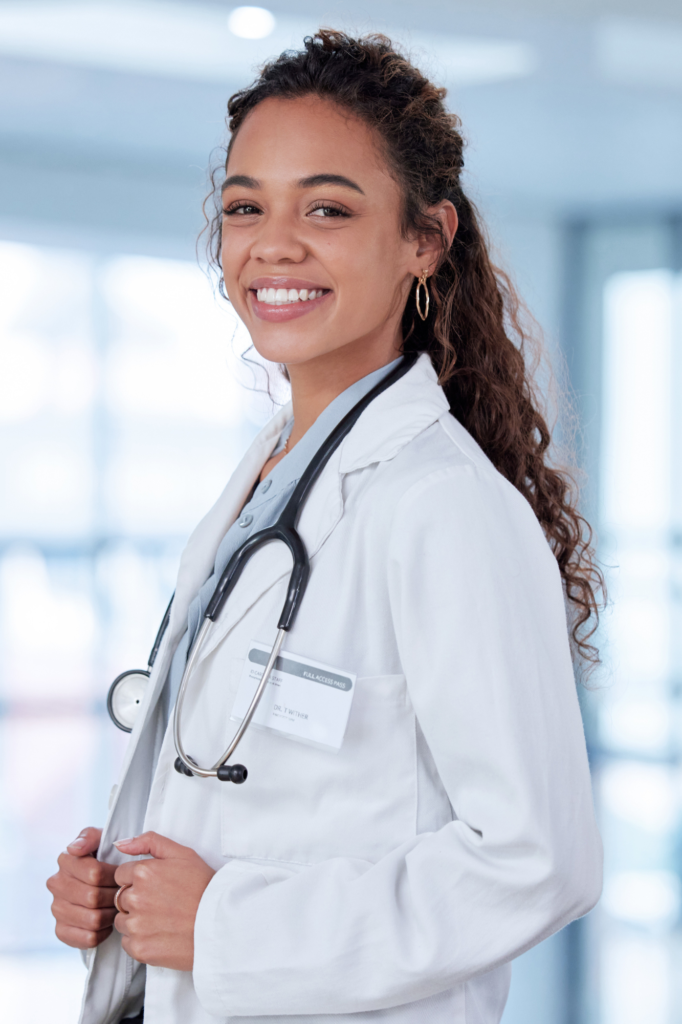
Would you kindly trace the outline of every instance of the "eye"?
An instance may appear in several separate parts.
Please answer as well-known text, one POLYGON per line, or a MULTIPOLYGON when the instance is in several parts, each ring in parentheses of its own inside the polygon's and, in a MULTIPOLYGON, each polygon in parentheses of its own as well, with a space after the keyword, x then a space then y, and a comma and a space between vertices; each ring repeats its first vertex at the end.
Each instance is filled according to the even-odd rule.
POLYGON ((311 209, 309 216, 314 216, 318 219, 323 219, 335 217, 347 217, 351 216, 350 212, 342 206, 328 202, 321 201, 311 209))
POLYGON ((250 203, 242 201, 235 201, 235 202, 223 210, 223 216, 230 216, 234 215, 245 216, 257 214, 261 213, 261 210, 256 206, 250 203))

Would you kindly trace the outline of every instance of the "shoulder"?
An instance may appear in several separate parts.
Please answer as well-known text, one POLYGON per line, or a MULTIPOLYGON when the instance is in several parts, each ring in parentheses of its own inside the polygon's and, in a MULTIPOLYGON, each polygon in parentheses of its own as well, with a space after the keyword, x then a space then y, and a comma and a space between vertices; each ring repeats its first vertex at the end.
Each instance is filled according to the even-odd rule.
POLYGON ((528 501, 495 467, 471 435, 450 413, 446 413, 412 440, 394 459, 385 479, 392 492, 393 534, 400 545, 411 545, 417 537, 447 537, 449 545, 475 547, 481 546, 508 556, 511 549, 526 557, 531 555, 554 567, 556 563, 542 529, 528 501))
POLYGON ((387 475, 387 479, 394 478, 399 485, 402 501, 409 503, 425 491, 436 492, 443 490, 470 496, 476 492, 496 493, 498 502, 518 509, 521 514, 529 513, 535 517, 526 499, 496 468, 464 426, 448 412, 411 440, 396 456, 387 475))

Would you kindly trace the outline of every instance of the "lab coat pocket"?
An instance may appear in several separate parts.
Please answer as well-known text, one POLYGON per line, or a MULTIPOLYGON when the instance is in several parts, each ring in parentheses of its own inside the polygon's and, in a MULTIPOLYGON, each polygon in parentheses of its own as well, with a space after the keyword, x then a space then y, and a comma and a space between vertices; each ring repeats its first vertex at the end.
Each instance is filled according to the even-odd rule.
POLYGON ((221 808, 222 855, 237 858, 311 864, 335 856, 354 857, 374 862, 416 834, 416 725, 403 675, 358 677, 344 741, 338 753, 311 747, 268 729, 249 729, 234 759, 244 763, 250 774, 242 786, 223 785, 221 808))

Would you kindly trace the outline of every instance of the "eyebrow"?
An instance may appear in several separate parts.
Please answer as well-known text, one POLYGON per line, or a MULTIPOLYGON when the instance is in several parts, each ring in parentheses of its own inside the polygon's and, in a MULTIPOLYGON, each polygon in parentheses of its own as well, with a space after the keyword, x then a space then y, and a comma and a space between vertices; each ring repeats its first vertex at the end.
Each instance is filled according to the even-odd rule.
POLYGON ((245 175, 238 175, 240 174, 230 176, 226 179, 221 187, 221 191, 223 192, 230 187, 237 186, 245 188, 258 189, 261 187, 261 183, 255 178, 245 175))
POLYGON ((299 187, 304 189, 317 187, 323 185, 336 185, 350 189, 364 195, 364 192, 358 184, 352 180, 344 176, 335 174, 318 174, 306 178, 300 179, 298 183, 299 187))
MULTIPOLYGON (((332 174, 317 174, 299 180, 297 184, 300 189, 314 188, 324 185, 334 185, 350 189, 364 195, 362 188, 354 181, 342 175, 332 174)), ((229 188, 235 186, 257 190, 263 187, 258 179, 245 175, 236 174, 228 177, 223 184, 221 190, 223 192, 229 188)))

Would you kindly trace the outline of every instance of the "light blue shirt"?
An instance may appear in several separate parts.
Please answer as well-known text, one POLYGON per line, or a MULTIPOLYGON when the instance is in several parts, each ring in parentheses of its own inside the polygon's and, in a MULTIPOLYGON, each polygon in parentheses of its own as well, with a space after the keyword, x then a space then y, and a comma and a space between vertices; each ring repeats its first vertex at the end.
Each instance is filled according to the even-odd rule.
MULTIPOLYGON (((167 719, 176 699, 189 650, 217 584, 232 555, 253 534, 274 524, 283 510, 304 471, 325 439, 355 405, 399 363, 399 359, 369 374, 353 384, 332 401, 291 451, 274 467, 265 480, 259 483, 237 519, 227 531, 216 553, 214 570, 190 605, 188 612, 188 629, 181 638, 173 658, 163 697, 167 719)), ((284 428, 273 454, 281 450, 293 428, 293 419, 284 428)))

